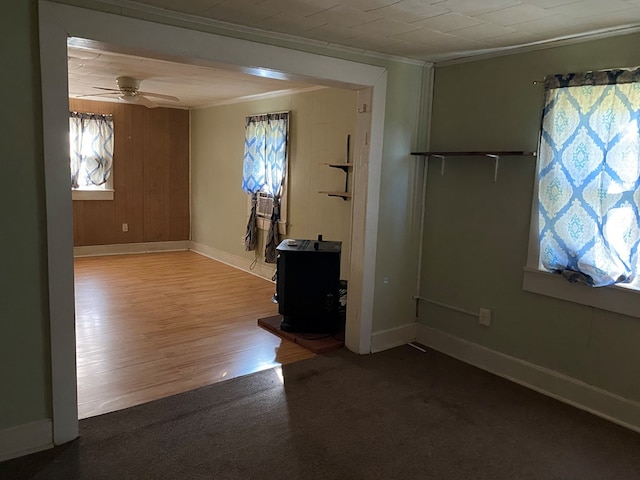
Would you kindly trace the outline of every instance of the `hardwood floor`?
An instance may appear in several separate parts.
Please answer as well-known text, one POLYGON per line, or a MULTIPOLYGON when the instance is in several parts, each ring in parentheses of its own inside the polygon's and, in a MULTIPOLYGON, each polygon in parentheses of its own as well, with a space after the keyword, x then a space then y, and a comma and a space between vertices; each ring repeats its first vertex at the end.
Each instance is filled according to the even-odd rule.
POLYGON ((255 324, 258 318, 276 314, 278 306, 271 302, 275 285, 265 280, 192 252, 170 252, 166 253, 75 258, 77 365, 79 417, 84 418, 124 408, 231 378, 314 356, 314 354, 293 343, 270 334, 255 324))

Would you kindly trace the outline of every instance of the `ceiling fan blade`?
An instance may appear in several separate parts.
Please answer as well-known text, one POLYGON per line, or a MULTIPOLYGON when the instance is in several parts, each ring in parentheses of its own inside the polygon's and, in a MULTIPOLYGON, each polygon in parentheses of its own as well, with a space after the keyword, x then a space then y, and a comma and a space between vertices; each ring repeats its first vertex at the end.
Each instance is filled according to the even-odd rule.
POLYGON ((159 98, 166 100, 178 102, 181 100, 178 97, 167 95, 150 92, 143 92, 141 91, 137 94, 141 95, 159 98))
POLYGON ((138 94, 140 95, 135 96, 140 100, 137 102, 149 108, 155 108, 159 106, 154 102, 146 97, 147 96, 142 95, 138 94))
POLYGON ((115 91, 114 92, 100 93, 89 94, 81 95, 73 97, 74 98, 95 97, 106 96, 112 95, 116 95, 120 93, 115 91))
POLYGON ((154 108, 158 107, 158 105, 144 96, 140 95, 123 95, 117 98, 122 101, 128 103, 135 104, 139 104, 144 106, 148 108, 154 108))
POLYGON ((101 90, 109 91, 115 93, 120 93, 122 92, 118 89, 109 88, 101 87, 94 86, 93 88, 101 90))

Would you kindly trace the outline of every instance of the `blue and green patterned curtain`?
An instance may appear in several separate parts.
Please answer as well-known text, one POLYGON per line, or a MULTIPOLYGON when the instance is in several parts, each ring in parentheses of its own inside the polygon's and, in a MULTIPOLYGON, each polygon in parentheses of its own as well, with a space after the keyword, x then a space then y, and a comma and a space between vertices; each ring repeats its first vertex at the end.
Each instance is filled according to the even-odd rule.
POLYGON ((99 186, 107 182, 111 174, 113 161, 114 127, 112 115, 70 112, 69 126, 70 140, 70 164, 72 188, 99 186))
POLYGON ((593 287, 632 282, 637 272, 638 259, 640 191, 640 69, 604 71, 554 76, 545 78, 545 97, 540 144, 538 153, 540 261, 541 268, 561 274, 570 281, 579 281, 593 287))
POLYGON ((273 197, 273 209, 265 249, 265 262, 270 263, 276 263, 276 248, 279 242, 278 222, 280 218, 280 202, 287 164, 288 122, 289 114, 285 112, 246 117, 245 125, 245 151, 244 155, 242 187, 246 193, 252 195, 252 207, 245 237, 245 250, 255 250, 257 244, 256 213, 256 196, 259 191, 265 192, 273 197))

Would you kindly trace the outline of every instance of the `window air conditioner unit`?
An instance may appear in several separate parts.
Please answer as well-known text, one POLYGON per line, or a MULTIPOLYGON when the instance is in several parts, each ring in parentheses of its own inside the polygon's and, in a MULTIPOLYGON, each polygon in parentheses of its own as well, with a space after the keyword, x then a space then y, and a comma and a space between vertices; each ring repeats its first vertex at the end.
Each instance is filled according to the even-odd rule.
POLYGON ((258 217, 266 218, 270 219, 273 211, 273 200, 272 196, 264 192, 257 192, 257 200, 256 213, 258 217))

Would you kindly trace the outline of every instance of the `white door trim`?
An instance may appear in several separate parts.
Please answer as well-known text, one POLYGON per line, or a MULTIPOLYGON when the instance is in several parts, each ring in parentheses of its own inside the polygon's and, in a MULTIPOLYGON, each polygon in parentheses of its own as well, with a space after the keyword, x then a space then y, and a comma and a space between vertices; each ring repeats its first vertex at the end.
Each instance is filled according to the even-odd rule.
POLYGON ((352 237, 363 245, 356 256, 352 255, 350 280, 356 273, 363 288, 359 296, 351 299, 347 314, 347 347, 359 353, 369 353, 371 345, 373 282, 375 267, 378 213, 386 89, 386 69, 379 67, 228 37, 40 0, 39 6, 44 138, 44 146, 49 282, 54 443, 59 444, 75 439, 78 434, 76 395, 74 301, 73 280, 72 212, 67 163, 68 147, 66 141, 68 108, 67 99, 66 37, 86 39, 92 44, 118 52, 216 66, 262 75, 272 72, 325 85, 356 89, 371 87, 373 98, 371 107, 370 153, 362 162, 366 167, 366 182, 360 187, 367 200, 354 202, 353 217, 362 228, 352 230, 352 237))

